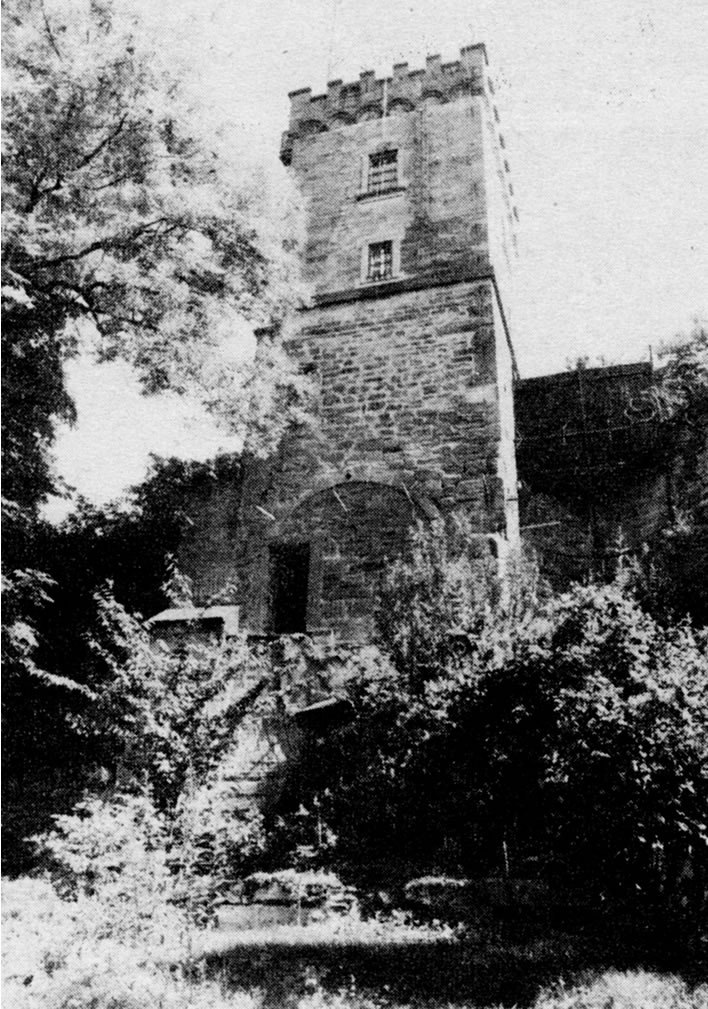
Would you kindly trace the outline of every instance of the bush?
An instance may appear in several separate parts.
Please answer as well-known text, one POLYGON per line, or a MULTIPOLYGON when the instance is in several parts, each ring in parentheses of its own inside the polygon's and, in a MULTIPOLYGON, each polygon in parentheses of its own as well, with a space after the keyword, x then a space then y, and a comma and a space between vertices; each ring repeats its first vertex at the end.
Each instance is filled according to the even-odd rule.
POLYGON ((78 804, 74 813, 55 817, 56 829, 35 839, 35 843, 48 858, 45 862, 55 882, 58 893, 71 903, 85 908, 87 928, 99 937, 107 936, 126 945, 139 945, 149 950, 166 942, 179 943, 190 927, 189 918, 175 907, 182 878, 171 870, 170 859, 174 857, 167 823, 146 795, 120 795, 111 800, 88 799, 78 804))
POLYGON ((177 935, 195 923, 204 924, 212 919, 214 902, 226 885, 247 872, 254 857, 263 849, 262 817, 256 812, 244 813, 219 796, 219 787, 208 783, 193 794, 184 794, 172 818, 158 811, 147 794, 123 794, 107 799, 91 798, 77 804, 72 814, 55 816, 55 829, 34 839, 61 894, 73 901, 81 897, 95 898, 113 935, 124 935, 128 941, 138 935, 148 942, 153 934, 161 936, 171 928, 177 935))
POLYGON ((252 708, 268 679, 268 667, 240 638, 224 645, 188 643, 174 651, 153 640, 134 619, 107 594, 100 605, 113 650, 102 657, 114 672, 110 682, 95 700, 93 732, 104 732, 119 753, 115 777, 123 790, 103 786, 102 796, 79 801, 72 813, 53 816, 54 828, 35 838, 38 855, 50 857, 58 884, 67 896, 95 896, 109 905, 129 901, 139 919, 153 904, 163 910, 178 904, 199 920, 208 920, 213 902, 224 884, 251 870, 264 845, 263 818, 254 810, 241 810, 235 802, 231 786, 220 777, 221 764, 234 745, 234 730, 252 708))
POLYGON ((55 830, 35 839, 35 843, 51 857, 66 888, 72 897, 80 893, 93 897, 118 883, 127 892, 131 884, 140 892, 151 881, 160 886, 169 875, 166 856, 167 828, 165 818, 159 814, 145 795, 119 795, 111 800, 89 798, 77 804, 72 814, 55 816, 55 830))
POLYGON ((236 1005, 249 1009, 255 1003, 247 996, 226 999, 219 986, 204 980, 194 948, 195 918, 199 918, 198 892, 185 872, 184 837, 176 844, 168 829, 167 822, 146 796, 127 795, 108 800, 91 799, 81 803, 73 815, 56 817, 56 829, 37 841, 49 855, 59 893, 48 879, 11 881, 3 887, 5 991, 9 1004, 37 1009, 182 1009, 186 1004, 196 1009, 236 1005), (182 846, 181 866, 176 871, 173 859, 182 846), (190 894, 186 907, 180 905, 183 892, 190 894))
POLYGON ((520 553, 512 553, 505 561, 490 557, 488 537, 475 534, 468 518, 462 513, 444 520, 437 520, 427 525, 420 524, 410 533, 408 553, 388 567, 378 598, 377 615, 378 642, 397 670, 399 679, 411 690, 423 691, 426 684, 450 675, 453 666, 458 673, 470 669, 470 660, 479 654, 506 653, 515 635, 535 614, 548 592, 533 560, 520 553))
POLYGON ((607 586, 578 586, 563 596, 550 598, 527 568, 505 594, 465 586, 465 579, 476 577, 472 565, 456 566, 445 589, 449 571, 436 572, 453 548, 441 549, 441 530, 433 529, 428 542, 419 530, 420 556, 395 574, 413 604, 387 625, 381 654, 370 653, 348 691, 357 717, 326 740, 313 740, 301 778, 320 803, 321 814, 339 839, 332 864, 368 866, 381 861, 389 875, 439 874, 540 876, 569 889, 586 904, 664 923, 666 918, 695 932, 700 926, 708 874, 708 636, 686 624, 665 627, 643 610, 622 580, 607 586), (430 626, 436 625, 432 651, 430 626))
POLYGON ((102 650, 102 660, 112 670, 109 681, 97 697, 91 713, 93 731, 110 739, 120 778, 134 787, 148 784, 160 809, 170 813, 182 795, 207 779, 232 744, 235 729, 269 677, 269 668, 241 636, 221 643, 187 640, 182 648, 169 648, 163 642, 153 639, 144 626, 117 603, 110 593, 104 593, 101 603, 102 620, 111 648, 102 650))
POLYGON ((708 426, 708 327, 697 319, 690 335, 680 337, 662 349, 657 384, 654 389, 654 408, 663 428, 667 452, 663 462, 666 477, 671 521, 652 537, 637 565, 639 588, 644 604, 663 621, 670 622, 688 616, 698 626, 708 626, 708 584, 705 574, 708 564, 708 444, 706 437, 708 426))
POLYGON ((191 793, 184 793, 178 803, 175 822, 178 836, 188 846, 180 853, 190 874, 210 876, 219 884, 241 877, 248 872, 265 847, 265 835, 262 814, 255 808, 242 809, 237 804, 232 785, 211 778, 191 793))

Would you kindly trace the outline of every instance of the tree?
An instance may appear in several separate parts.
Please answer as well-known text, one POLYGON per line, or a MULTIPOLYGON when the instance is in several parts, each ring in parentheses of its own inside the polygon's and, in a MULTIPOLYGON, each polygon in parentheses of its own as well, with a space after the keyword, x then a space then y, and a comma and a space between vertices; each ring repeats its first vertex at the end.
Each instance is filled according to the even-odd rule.
POLYGON ((143 545, 162 519, 162 543, 168 551, 171 531, 156 505, 144 522, 82 511, 72 525, 58 533, 41 520, 40 504, 62 485, 52 467, 51 451, 57 420, 72 420, 73 404, 65 386, 64 365, 72 355, 90 353, 103 362, 120 356, 134 366, 148 395, 168 390, 197 397, 256 452, 268 450, 300 411, 306 390, 275 337, 263 338, 253 363, 222 352, 245 319, 251 327, 276 325, 300 293, 295 274, 297 208, 287 187, 277 192, 259 168, 246 164, 226 127, 216 130, 169 66, 169 39, 151 39, 127 0, 4 0, 4 208, 2 298, 3 330, 3 456, 6 532, 5 572, 9 591, 4 638, 7 786, 27 795, 31 767, 40 786, 63 763, 71 778, 86 756, 85 740, 77 729, 90 697, 111 680, 108 658, 121 648, 96 601, 107 579, 117 578, 126 604, 137 609, 159 597, 157 538, 142 561, 150 579, 139 598, 127 598, 130 575, 117 561, 121 549, 143 545))
MULTIPOLYGON (((168 389, 195 394, 236 428, 243 423, 249 397, 239 367, 219 357, 220 346, 244 317, 262 326, 280 318, 296 292, 292 259, 294 219, 286 204, 275 205, 262 174, 246 182, 231 136, 205 134, 199 113, 145 37, 137 17, 105 0, 14 0, 3 4, 5 34, 3 294, 7 394, 15 410, 5 435, 10 493, 25 506, 41 501, 51 484, 47 455, 54 421, 72 412, 62 381, 62 362, 88 344, 102 361, 122 356, 136 368, 147 393, 168 389)), ((276 347, 265 345, 266 372, 288 385, 287 368, 276 347)), ((279 399, 271 419, 283 414, 279 399)))

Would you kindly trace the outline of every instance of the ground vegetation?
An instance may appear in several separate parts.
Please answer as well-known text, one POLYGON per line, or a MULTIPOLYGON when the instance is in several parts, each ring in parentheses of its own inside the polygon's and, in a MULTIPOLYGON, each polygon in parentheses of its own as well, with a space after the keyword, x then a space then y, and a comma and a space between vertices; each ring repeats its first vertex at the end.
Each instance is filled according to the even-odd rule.
POLYGON ((356 717, 333 737, 313 740, 306 775, 322 817, 339 840, 338 856, 367 866, 367 871, 399 864, 403 876, 414 869, 457 875, 544 878, 565 892, 580 895, 585 906, 629 913, 664 928, 669 916, 690 931, 700 928, 707 868, 708 740, 708 643, 705 633, 686 622, 665 626, 642 608, 627 577, 608 585, 578 586, 560 596, 548 595, 532 573, 520 566, 509 587, 484 592, 458 527, 449 537, 439 528, 417 532, 410 559, 392 570, 388 590, 401 605, 392 622, 388 597, 384 597, 381 653, 353 679, 349 692, 356 717))

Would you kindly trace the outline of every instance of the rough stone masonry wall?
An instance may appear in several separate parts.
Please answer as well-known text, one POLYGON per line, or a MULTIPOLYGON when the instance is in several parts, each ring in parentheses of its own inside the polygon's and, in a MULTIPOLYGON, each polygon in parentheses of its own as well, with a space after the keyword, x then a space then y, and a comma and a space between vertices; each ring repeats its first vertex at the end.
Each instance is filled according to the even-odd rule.
POLYGON ((316 297, 329 297, 367 286, 362 261, 368 242, 394 239, 395 279, 431 283, 475 275, 489 275, 492 266, 507 273, 514 250, 514 220, 509 169, 492 94, 484 72, 482 53, 474 46, 475 61, 440 65, 439 58, 431 58, 425 71, 410 73, 399 69, 387 83, 365 73, 359 84, 331 88, 327 96, 311 98, 308 90, 293 95, 290 130, 286 136, 286 158, 306 198, 308 217, 303 266, 316 297), (371 196, 366 190, 368 155, 386 147, 398 150, 398 186, 392 191, 371 196), (495 236, 495 263, 489 257, 490 234, 495 236), (342 97, 353 93, 345 115, 342 97))
POLYGON ((502 213, 514 226, 498 149, 501 142, 482 47, 470 47, 454 65, 431 58, 424 71, 410 73, 401 65, 387 82, 366 73, 356 86, 334 81, 325 97, 296 93, 283 153, 304 193, 308 212, 304 271, 314 290, 313 305, 291 321, 283 339, 320 388, 314 424, 290 436, 274 460, 247 464, 236 496, 215 489, 214 514, 207 522, 195 517, 186 560, 198 585, 198 600, 217 587, 213 577, 236 583, 245 626, 254 633, 271 630, 271 545, 306 542, 310 548, 307 630, 333 630, 346 639, 366 640, 371 631, 372 596, 384 564, 402 551, 410 525, 458 509, 466 512, 479 534, 517 535, 511 352, 488 243, 494 216, 502 213), (369 154, 387 147, 397 149, 399 173, 395 191, 378 196, 365 191, 369 154), (369 284, 364 267, 369 242, 394 241, 394 276, 387 283, 369 284))
POLYGON ((236 584, 246 626, 255 631, 268 631, 268 551, 273 542, 310 542, 312 551, 308 627, 365 636, 372 592, 384 562, 400 553, 410 524, 462 508, 479 533, 503 532, 508 524, 515 471, 501 450, 503 418, 508 432, 509 418, 500 410, 496 343, 506 344, 495 330, 494 290, 489 280, 397 295, 384 299, 330 305, 304 314, 303 322, 288 342, 291 352, 310 367, 321 392, 314 424, 289 437, 274 460, 247 462, 238 486, 214 485, 200 491, 190 507, 191 532, 182 545, 181 562, 194 580, 198 602, 203 603, 230 580, 236 584))
POLYGON ((362 259, 369 241, 394 240, 394 279, 413 278, 434 280, 476 270, 489 273, 487 208, 484 193, 484 167, 481 136, 484 106, 480 97, 470 97, 446 106, 425 106, 411 113, 333 130, 295 146, 292 166, 307 193, 308 235, 303 260, 305 279, 313 285, 316 296, 367 286, 362 259), (399 150, 399 187, 396 191, 372 197, 363 192, 369 153, 387 145, 399 150))
MULTIPOLYGON (((306 361, 321 389, 317 425, 321 438, 318 444, 308 435, 300 442, 318 453, 318 473, 307 476, 314 488, 353 479, 383 482, 402 487, 426 499, 442 512, 464 503, 479 532, 497 532, 505 527, 504 492, 499 480, 499 445, 501 437, 493 288, 489 280, 397 294, 386 298, 331 305, 306 314, 298 332, 286 342, 293 355, 306 361)), ((292 442, 288 451, 294 473, 300 472, 300 445, 292 442)))
POLYGON ((515 514, 515 470, 500 448, 502 436, 497 357, 499 339, 495 329, 493 284, 481 281, 326 306, 309 313, 288 343, 291 353, 306 362, 321 390, 315 429, 291 440, 284 449, 281 472, 266 507, 278 518, 269 531, 270 537, 325 543, 312 576, 310 607, 313 626, 356 629, 356 636, 365 637, 373 589, 382 565, 402 550, 407 530, 413 522, 462 509, 480 534, 507 532, 510 511, 515 514), (307 516, 294 525, 287 516, 305 508, 307 516), (314 495, 309 512, 306 503, 308 494, 314 495), (344 520, 348 534, 339 529, 344 520))

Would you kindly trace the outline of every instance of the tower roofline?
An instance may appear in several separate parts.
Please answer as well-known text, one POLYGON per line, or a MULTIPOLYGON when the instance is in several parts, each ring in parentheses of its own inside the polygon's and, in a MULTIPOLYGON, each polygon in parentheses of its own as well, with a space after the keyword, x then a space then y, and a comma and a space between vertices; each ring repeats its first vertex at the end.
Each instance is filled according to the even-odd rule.
POLYGON ((326 94, 313 95, 311 88, 305 87, 289 92, 291 104, 289 134, 296 135, 304 129, 316 133, 318 124, 322 129, 357 121, 363 113, 368 117, 382 116, 398 108, 410 111, 427 98, 433 98, 440 102, 447 102, 467 93, 479 94, 494 90, 486 77, 488 58, 485 43, 477 43, 461 48, 459 60, 443 63, 440 54, 428 55, 424 68, 410 70, 407 61, 393 64, 392 76, 377 78, 374 70, 361 71, 358 81, 345 83, 340 79, 329 81, 326 94))
MULTIPOLYGON (((290 106, 289 124, 281 139, 281 159, 286 166, 291 163, 295 143, 307 140, 327 131, 359 122, 412 111, 429 102, 443 104, 468 95, 482 96, 491 106, 501 147, 505 145, 500 129, 498 112, 494 98, 494 85, 488 73, 489 62, 486 45, 480 42, 461 48, 459 60, 443 63, 440 54, 427 56, 425 68, 410 70, 407 62, 393 63, 392 76, 377 78, 374 70, 361 71, 358 81, 346 83, 339 77, 328 82, 326 93, 313 95, 311 88, 305 87, 289 92, 290 106)), ((519 216, 514 206, 514 217, 519 216)))

